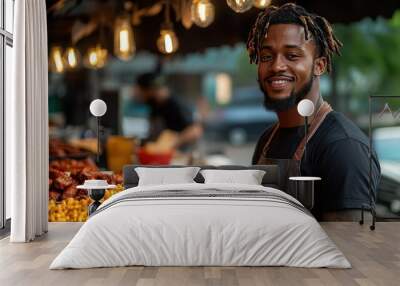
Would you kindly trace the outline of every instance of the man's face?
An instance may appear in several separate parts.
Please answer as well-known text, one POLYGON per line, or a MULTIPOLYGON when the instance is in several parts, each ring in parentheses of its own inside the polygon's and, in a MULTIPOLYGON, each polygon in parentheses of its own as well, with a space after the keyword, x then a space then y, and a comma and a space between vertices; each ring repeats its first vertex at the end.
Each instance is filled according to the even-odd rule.
MULTIPOLYGON (((264 94, 266 107, 278 111, 286 110, 295 105, 308 94, 312 87, 314 76, 319 74, 321 63, 315 64, 315 60, 317 52, 315 42, 310 38, 306 40, 303 26, 292 24, 274 24, 269 27, 267 36, 263 41, 259 56, 258 73, 258 79, 260 87, 264 94)), ((323 65, 321 74, 325 68, 323 65)))

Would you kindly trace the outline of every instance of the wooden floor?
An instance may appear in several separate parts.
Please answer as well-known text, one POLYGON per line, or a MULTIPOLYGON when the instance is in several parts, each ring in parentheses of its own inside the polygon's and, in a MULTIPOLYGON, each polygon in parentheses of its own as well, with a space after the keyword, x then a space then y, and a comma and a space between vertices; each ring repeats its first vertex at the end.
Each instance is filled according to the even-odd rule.
POLYGON ((25 244, 10 244, 7 238, 0 241, 0 286, 30 285, 78 286, 95 285, 165 285, 169 286, 188 285, 225 285, 229 286, 238 285, 254 286, 269 285, 347 285, 380 285, 385 286, 400 285, 400 222, 386 222, 378 223, 376 231, 370 231, 367 225, 361 226, 356 223, 338 222, 322 224, 326 231, 344 253, 352 264, 353 268, 348 270, 332 269, 312 269, 281 267, 132 267, 77 270, 48 270, 49 264, 73 236, 82 224, 76 223, 50 223, 49 233, 43 237, 31 243, 25 244))

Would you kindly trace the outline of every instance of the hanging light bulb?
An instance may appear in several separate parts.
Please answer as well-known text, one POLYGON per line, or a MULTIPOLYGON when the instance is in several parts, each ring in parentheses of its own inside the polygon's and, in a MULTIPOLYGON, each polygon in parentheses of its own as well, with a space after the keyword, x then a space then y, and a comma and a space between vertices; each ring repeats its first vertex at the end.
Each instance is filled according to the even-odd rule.
POLYGON ((271 0, 254 0, 254 5, 256 8, 263 9, 267 7, 271 4, 271 0))
POLYGON ((58 46, 56 46, 52 48, 50 54, 50 58, 49 62, 50 68, 51 71, 57 73, 63 73, 65 68, 64 65, 62 48, 58 46))
POLYGON ((173 29, 173 25, 171 21, 170 22, 170 17, 169 10, 170 4, 169 0, 166 1, 165 14, 165 23, 162 24, 159 37, 157 40, 157 46, 160 52, 164 54, 171 54, 175 52, 178 48, 179 44, 178 39, 173 29))
POLYGON ((64 57, 64 61, 67 69, 74 69, 78 67, 80 59, 80 55, 78 50, 74 47, 68 47, 65 52, 64 57))
POLYGON ((128 60, 132 57, 136 50, 133 30, 130 23, 130 19, 126 16, 117 18, 115 25, 114 32, 114 54, 119 58, 123 60, 128 60))
POLYGON ((95 45, 97 46, 88 49, 84 62, 87 67, 94 69, 98 69, 104 67, 107 61, 108 57, 108 53, 107 49, 103 48, 102 48, 100 44, 95 45))
POLYGON ((254 2, 254 0, 227 0, 227 2, 228 6, 236 12, 238 13, 242 13, 248 10, 253 6, 254 2))
POLYGON ((164 54, 171 54, 175 52, 178 48, 179 46, 178 39, 172 27, 166 27, 161 29, 159 38, 158 38, 157 42, 157 46, 160 52, 164 54))
POLYGON ((192 21, 198 26, 203 28, 208 26, 214 21, 215 13, 215 8, 213 4, 208 0, 194 0, 192 3, 191 9, 192 21))

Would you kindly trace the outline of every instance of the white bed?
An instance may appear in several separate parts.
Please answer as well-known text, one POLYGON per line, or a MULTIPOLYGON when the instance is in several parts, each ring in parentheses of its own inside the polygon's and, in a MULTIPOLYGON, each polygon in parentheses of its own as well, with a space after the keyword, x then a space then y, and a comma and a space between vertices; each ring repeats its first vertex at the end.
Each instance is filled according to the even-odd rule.
POLYGON ((230 184, 207 184, 192 183, 158 186, 137 186, 115 195, 101 205, 97 213, 86 222, 72 240, 50 265, 50 269, 108 267, 135 265, 158 266, 276 266, 350 268, 350 263, 327 235, 315 219, 292 197, 277 189, 262 186, 230 184), (176 190, 175 195, 164 197, 165 192, 172 192, 176 190), (227 193, 226 197, 214 194, 227 193), (196 192, 202 196, 190 196, 196 192))

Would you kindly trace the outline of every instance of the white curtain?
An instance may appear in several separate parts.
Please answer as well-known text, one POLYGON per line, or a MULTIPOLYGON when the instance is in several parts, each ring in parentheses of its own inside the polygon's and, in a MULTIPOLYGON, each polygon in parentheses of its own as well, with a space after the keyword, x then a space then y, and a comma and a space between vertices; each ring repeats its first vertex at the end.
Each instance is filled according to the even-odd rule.
POLYGON ((46 232, 48 227, 48 214, 47 210, 48 196, 48 77, 46 9, 45 0, 19 0, 15 2, 14 33, 14 43, 13 54, 14 58, 13 81, 13 92, 10 97, 6 99, 6 144, 5 148, 6 152, 5 160, 6 172, 6 187, 11 189, 11 231, 10 242, 27 242, 32 240, 46 232))

